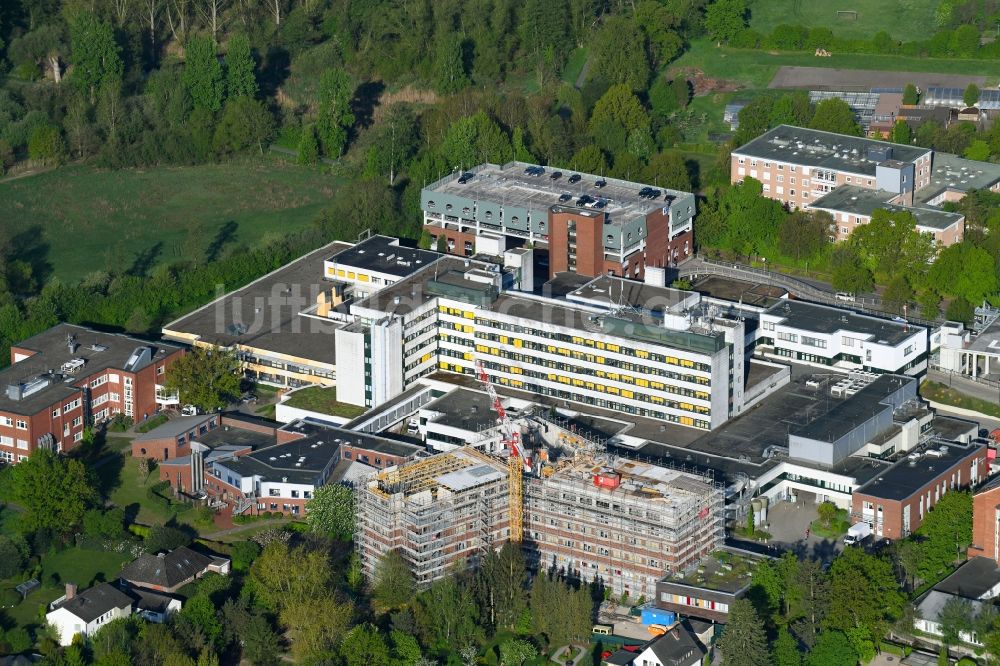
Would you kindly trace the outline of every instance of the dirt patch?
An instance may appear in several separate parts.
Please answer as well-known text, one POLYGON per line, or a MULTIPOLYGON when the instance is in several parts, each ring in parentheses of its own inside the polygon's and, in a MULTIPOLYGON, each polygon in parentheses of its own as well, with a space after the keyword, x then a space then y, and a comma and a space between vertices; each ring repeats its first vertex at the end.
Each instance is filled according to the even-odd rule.
POLYGON ((964 88, 970 83, 974 83, 981 87, 985 87, 986 77, 936 73, 847 69, 819 67, 781 66, 768 86, 768 88, 798 88, 820 90, 854 90, 865 91, 875 87, 903 87, 910 82, 925 90, 929 87, 951 87, 964 88))
POLYGON ((688 80, 692 84, 694 96, 700 96, 723 92, 736 92, 744 87, 737 81, 707 77, 702 70, 697 68, 686 67, 684 68, 673 68, 666 73, 670 79, 682 77, 688 80))

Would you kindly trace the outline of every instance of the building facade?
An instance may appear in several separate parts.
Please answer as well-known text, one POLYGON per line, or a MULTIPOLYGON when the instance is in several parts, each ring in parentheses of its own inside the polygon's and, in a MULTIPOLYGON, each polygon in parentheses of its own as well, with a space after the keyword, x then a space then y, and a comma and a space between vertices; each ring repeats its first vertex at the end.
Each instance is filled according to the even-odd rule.
POLYGON ((12 463, 22 460, 38 447, 68 452, 80 444, 86 426, 110 420, 119 413, 140 422, 179 400, 164 389, 165 374, 169 365, 183 354, 183 349, 174 345, 149 342, 125 336, 98 332, 79 326, 60 324, 11 347, 11 366, 0 372, 0 381, 5 389, 0 398, 0 460, 12 463))
POLYGON ((972 542, 968 550, 968 557, 987 557, 1000 565, 1000 477, 992 480, 975 491, 973 498, 973 519, 972 542))
POLYGON ((988 474, 986 446, 978 443, 939 442, 914 452, 856 490, 852 498, 852 520, 869 523, 878 538, 900 539, 912 534, 921 524, 925 516, 948 491, 976 486, 988 474))
POLYGON ((528 244, 548 250, 550 275, 567 270, 589 276, 608 274, 641 279, 646 266, 659 267, 673 266, 693 252, 692 219, 695 213, 694 194, 596 175, 557 170, 515 161, 504 165, 482 164, 465 173, 453 173, 425 187, 421 195, 425 229, 436 241, 442 237, 449 252, 465 256, 480 254, 501 255, 507 248, 528 244))

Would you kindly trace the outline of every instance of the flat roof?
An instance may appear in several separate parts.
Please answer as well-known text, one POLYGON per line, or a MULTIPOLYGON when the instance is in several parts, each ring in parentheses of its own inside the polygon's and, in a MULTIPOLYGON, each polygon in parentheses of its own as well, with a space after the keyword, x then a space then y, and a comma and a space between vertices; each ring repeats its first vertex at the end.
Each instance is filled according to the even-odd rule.
POLYGON ((932 165, 931 184, 916 191, 914 197, 915 201, 927 201, 947 190, 955 190, 961 192, 967 192, 974 189, 990 189, 1000 181, 1000 164, 970 160, 949 153, 935 152, 932 165))
POLYGON ((971 337, 970 343, 965 349, 987 354, 1000 355, 1000 319, 997 319, 978 334, 971 337))
POLYGON ((489 285, 464 278, 462 273, 475 269, 484 270, 491 264, 448 255, 443 257, 432 265, 425 266, 413 274, 351 305, 358 307, 370 309, 389 314, 406 315, 440 295, 450 287, 455 290, 453 296, 457 301, 469 296, 471 299, 491 297, 489 285))
POLYGON ((709 297, 737 303, 741 302, 746 306, 767 308, 779 302, 788 295, 788 290, 778 286, 760 284, 719 276, 704 276, 692 283, 692 290, 709 297))
POLYGON ((431 423, 473 431, 477 431, 497 425, 497 416, 494 412, 489 396, 485 392, 462 388, 458 388, 453 391, 435 400, 420 408, 440 413, 439 417, 435 418, 431 423))
POLYGON ((278 444, 255 450, 246 455, 219 462, 225 467, 243 476, 259 475, 268 481, 274 482, 280 479, 286 479, 290 483, 312 484, 318 482, 323 472, 339 454, 340 443, 331 436, 320 435, 278 444))
POLYGON ((829 335, 844 331, 868 336, 867 341, 896 346, 926 330, 920 326, 856 313, 846 309, 789 299, 784 299, 767 310, 765 314, 783 319, 778 324, 801 330, 829 335))
POLYGON ((797 164, 817 168, 831 169, 874 176, 877 164, 884 159, 869 159, 868 149, 891 149, 893 159, 910 162, 932 151, 928 149, 902 145, 862 137, 858 137, 787 125, 780 125, 733 151, 733 154, 797 164))
POLYGON ((80 391, 77 386, 83 379, 108 369, 137 371, 151 363, 158 362, 181 350, 180 346, 159 341, 153 342, 120 334, 102 332, 72 324, 60 323, 11 347, 31 351, 33 355, 0 370, 0 411, 30 416, 80 391), (13 399, 8 393, 9 386, 20 386, 22 391, 21 399, 13 399), (132 358, 139 349, 148 349, 150 355, 132 358))
POLYGON ((443 474, 435 479, 438 484, 457 492, 502 479, 505 475, 500 471, 489 465, 482 464, 443 474))
POLYGON ((400 277, 404 277, 439 259, 443 255, 432 251, 401 246, 399 239, 381 235, 375 235, 337 253, 330 257, 329 261, 356 268, 363 271, 377 272, 400 277))
POLYGON ((976 443, 966 444, 936 440, 914 452, 857 489, 856 493, 883 499, 900 501, 908 498, 928 484, 985 446, 976 443))
POLYGON ((324 262, 329 256, 351 246, 339 240, 309 253, 254 281, 164 326, 163 333, 167 338, 180 339, 192 336, 203 342, 224 347, 240 345, 267 352, 328 364, 335 364, 334 331, 342 325, 316 317, 302 317, 299 313, 315 305, 318 294, 330 290, 334 283, 324 278, 324 262))
POLYGON ((904 386, 916 382, 914 378, 901 375, 887 375, 883 374, 855 394, 848 397, 821 416, 801 427, 794 429, 790 434, 809 439, 825 442, 836 441, 878 413, 886 410, 893 411, 893 405, 883 402, 884 399, 904 386))
POLYGON ((424 450, 424 447, 390 438, 382 435, 352 430, 323 423, 310 419, 306 419, 292 422, 281 427, 281 431, 295 433, 319 440, 326 438, 332 439, 339 444, 360 448, 389 455, 404 457, 412 456, 424 450))
POLYGON ((978 556, 970 559, 950 575, 933 587, 937 591, 970 599, 979 599, 989 592, 1000 583, 1000 567, 995 560, 985 557, 978 556))
POLYGON ((139 434, 134 440, 138 442, 174 437, 187 433, 193 430, 197 430, 198 426, 218 418, 218 414, 202 414, 204 415, 187 416, 183 416, 171 418, 165 423, 145 433, 139 434))
POLYGON ((424 188, 426 192, 448 194, 476 201, 487 201, 501 204, 506 207, 521 208, 529 210, 546 210, 557 208, 604 218, 607 223, 614 224, 638 218, 644 218, 650 213, 671 205, 673 201, 692 194, 658 186, 552 167, 547 167, 516 161, 501 165, 485 163, 469 169, 473 176, 467 183, 459 183, 459 173, 451 174, 424 188), (606 206, 602 209, 575 206, 575 200, 585 194, 606 201, 606 206), (660 194, 656 199, 643 199, 639 197, 639 191, 646 187, 659 190, 660 194), (536 176, 524 173, 528 167, 542 168, 545 172, 536 176), (582 176, 577 183, 569 183, 569 177, 575 174, 582 176), (607 183, 603 188, 594 187, 595 182, 602 179, 607 183), (550 175, 560 171, 563 175, 554 181, 550 175), (560 201, 560 196, 570 195, 569 201, 560 201))
POLYGON ((602 274, 567 294, 567 299, 599 303, 609 308, 630 307, 642 312, 657 313, 661 314, 689 301, 694 294, 688 291, 654 285, 602 274))
POLYGON ((277 441, 275 435, 263 433, 253 430, 224 425, 220 425, 204 434, 196 436, 195 441, 212 449, 216 449, 224 446, 256 449, 274 445, 277 441))
POLYGON ((919 227, 940 231, 961 223, 965 215, 925 206, 907 206, 888 203, 899 195, 883 190, 873 190, 853 185, 842 185, 808 205, 811 209, 822 209, 869 217, 877 210, 884 209, 893 212, 908 212, 914 216, 919 227))

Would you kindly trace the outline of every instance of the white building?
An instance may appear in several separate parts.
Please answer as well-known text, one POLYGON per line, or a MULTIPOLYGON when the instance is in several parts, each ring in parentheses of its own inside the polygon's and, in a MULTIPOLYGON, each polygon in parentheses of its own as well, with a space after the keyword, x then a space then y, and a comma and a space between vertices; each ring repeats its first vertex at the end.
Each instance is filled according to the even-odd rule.
POLYGON ((705 649, 697 642, 683 626, 676 624, 668 631, 649 642, 636 657, 631 666, 699 666, 705 653, 705 649))
POLYGON ((850 310, 787 299, 761 313, 757 345, 764 354, 847 372, 860 370, 868 372, 906 374, 918 376, 927 369, 928 336, 926 328, 904 322, 858 314, 850 310))
POLYGON ((71 646, 75 634, 90 636, 106 624, 116 619, 128 617, 132 612, 133 599, 109 583, 103 583, 78 594, 74 584, 66 584, 66 594, 50 604, 50 610, 46 615, 46 619, 57 631, 61 646, 71 646))

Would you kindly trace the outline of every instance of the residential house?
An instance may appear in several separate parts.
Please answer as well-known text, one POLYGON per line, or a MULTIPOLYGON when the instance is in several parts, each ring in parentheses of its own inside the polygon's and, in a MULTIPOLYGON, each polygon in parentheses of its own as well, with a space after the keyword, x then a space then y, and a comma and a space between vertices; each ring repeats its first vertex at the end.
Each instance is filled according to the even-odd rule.
POLYGON ((168 593, 172 593, 210 572, 228 576, 230 569, 230 560, 219 557, 213 557, 194 551, 184 545, 167 553, 145 554, 125 566, 121 573, 121 578, 133 587, 168 593))
POLYGON ((109 583, 102 583, 78 594, 76 585, 67 583, 65 595, 50 603, 50 610, 46 615, 47 622, 56 628, 61 646, 71 645, 75 635, 89 636, 108 623, 116 619, 127 617, 131 614, 134 601, 131 597, 109 583))

